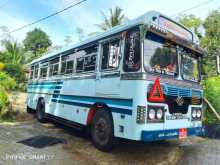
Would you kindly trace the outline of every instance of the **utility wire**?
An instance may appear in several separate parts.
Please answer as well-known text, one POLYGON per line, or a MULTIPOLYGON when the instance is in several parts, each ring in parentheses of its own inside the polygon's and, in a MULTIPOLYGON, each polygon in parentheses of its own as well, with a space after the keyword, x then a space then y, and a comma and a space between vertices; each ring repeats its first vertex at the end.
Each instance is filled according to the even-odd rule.
POLYGON ((9 32, 10 34, 21 30, 28 27, 43 21, 49 18, 59 14, 71 8, 81 4, 82 3, 88 1, 86 0, 82 0, 76 3, 72 4, 69 6, 63 9, 49 15, 45 17, 43 17, 33 22, 29 23, 25 25, 15 29, 9 32))
POLYGON ((201 3, 187 9, 181 11, 171 16, 172 17, 174 17, 189 11, 200 7, 208 4, 213 1, 215 0, 207 0, 209 1, 205 1, 201 3))

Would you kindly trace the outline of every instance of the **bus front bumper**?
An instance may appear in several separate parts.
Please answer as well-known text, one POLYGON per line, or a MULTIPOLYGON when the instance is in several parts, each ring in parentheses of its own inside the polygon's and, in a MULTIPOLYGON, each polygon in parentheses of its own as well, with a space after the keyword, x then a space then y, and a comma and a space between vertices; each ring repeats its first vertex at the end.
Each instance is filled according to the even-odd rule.
MULTIPOLYGON (((172 129, 168 130, 164 130, 148 131, 142 131, 141 138, 142 141, 155 141, 162 140, 175 139, 179 139, 180 137, 180 129, 172 129)), ((185 137, 194 136, 200 136, 204 135, 204 129, 201 127, 194 127, 190 128, 186 128, 186 133, 187 131, 186 135, 188 135, 185 137)))

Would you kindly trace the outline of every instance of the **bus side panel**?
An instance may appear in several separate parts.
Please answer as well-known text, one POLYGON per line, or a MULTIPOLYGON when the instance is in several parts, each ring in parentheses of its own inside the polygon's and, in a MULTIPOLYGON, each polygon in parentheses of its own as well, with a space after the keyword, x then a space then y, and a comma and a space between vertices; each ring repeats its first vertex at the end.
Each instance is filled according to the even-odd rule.
POLYGON ((82 96, 94 96, 95 94, 95 80, 93 79, 76 80, 72 79, 66 79, 68 80, 63 80, 63 85, 61 89, 59 89, 59 94, 53 94, 49 103, 50 104, 49 106, 46 110, 47 113, 75 122, 85 125, 86 125, 87 117, 90 108, 92 104, 94 103, 89 100, 88 102, 88 98, 82 96))

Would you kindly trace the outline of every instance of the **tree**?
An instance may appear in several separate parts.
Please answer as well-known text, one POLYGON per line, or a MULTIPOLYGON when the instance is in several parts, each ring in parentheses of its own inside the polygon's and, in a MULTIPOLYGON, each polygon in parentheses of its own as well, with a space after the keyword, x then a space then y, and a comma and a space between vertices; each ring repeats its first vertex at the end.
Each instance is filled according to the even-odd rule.
POLYGON ((39 28, 35 28, 34 30, 27 33, 26 37, 23 42, 23 44, 25 48, 26 51, 30 51, 32 52, 34 56, 33 58, 36 58, 40 56, 44 53, 47 52, 48 48, 48 47, 52 45, 52 43, 48 35, 43 31, 39 28))
POLYGON ((182 15, 178 17, 178 21, 185 26, 189 28, 200 38, 202 37, 202 35, 200 31, 199 30, 199 29, 202 25, 202 20, 199 18, 198 18, 191 14, 192 15, 182 15))
POLYGON ((1 61, 5 63, 18 64, 23 64, 24 60, 23 50, 22 47, 15 41, 5 40, 2 42, 4 47, 4 52, 1 52, 0 55, 0 59, 3 60, 1 61))
POLYGON ((216 55, 220 55, 220 10, 214 10, 216 11, 212 11, 205 20, 203 24, 203 26, 205 30, 205 35, 202 39, 201 42, 201 46, 207 51, 207 55, 204 58, 204 65, 206 73, 208 73, 208 75, 211 75, 216 74, 217 69, 216 68, 216 55))
POLYGON ((123 13, 122 15, 122 11, 123 11, 120 7, 116 7, 113 9, 109 9, 110 15, 109 17, 105 14, 102 12, 103 18, 104 18, 104 22, 100 24, 96 25, 102 30, 105 31, 115 26, 119 25, 125 21, 126 19, 124 15, 123 13))

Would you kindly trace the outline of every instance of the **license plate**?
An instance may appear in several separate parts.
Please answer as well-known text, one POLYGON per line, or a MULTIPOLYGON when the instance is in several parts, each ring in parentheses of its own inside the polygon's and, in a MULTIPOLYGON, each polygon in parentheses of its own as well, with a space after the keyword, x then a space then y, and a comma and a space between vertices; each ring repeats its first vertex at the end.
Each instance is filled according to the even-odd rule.
POLYGON ((179 139, 183 139, 187 138, 187 128, 183 128, 179 129, 179 139))

